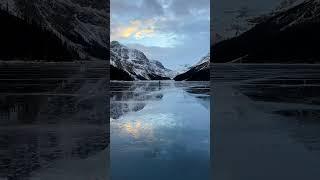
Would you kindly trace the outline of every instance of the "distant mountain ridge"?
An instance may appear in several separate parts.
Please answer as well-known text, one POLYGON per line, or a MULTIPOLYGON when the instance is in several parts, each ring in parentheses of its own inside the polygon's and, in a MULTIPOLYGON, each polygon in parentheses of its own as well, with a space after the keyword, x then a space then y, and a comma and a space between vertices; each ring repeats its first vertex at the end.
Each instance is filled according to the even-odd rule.
POLYGON ((191 67, 190 66, 189 70, 181 74, 177 75, 174 79, 174 80, 179 81, 184 81, 182 80, 191 81, 209 81, 210 79, 210 53, 207 54, 207 55, 203 57, 200 61, 191 67))
POLYGON ((173 71, 165 68, 161 62, 154 60, 150 60, 143 52, 136 49, 132 49, 122 44, 117 41, 112 41, 110 45, 110 65, 127 73, 131 77, 136 80, 164 80, 169 79, 172 75, 173 71))
POLYGON ((308 0, 293 5, 288 8, 282 8, 282 10, 264 19, 253 28, 237 37, 217 43, 211 47, 212 53, 212 62, 226 62, 249 63, 316 63, 320 62, 320 51, 318 44, 320 41, 320 0, 308 0))

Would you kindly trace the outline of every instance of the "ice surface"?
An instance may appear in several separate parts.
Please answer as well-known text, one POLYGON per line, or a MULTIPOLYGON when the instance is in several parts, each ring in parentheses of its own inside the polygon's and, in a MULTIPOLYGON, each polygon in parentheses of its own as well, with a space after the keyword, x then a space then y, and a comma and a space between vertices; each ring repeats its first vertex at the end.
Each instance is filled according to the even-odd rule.
POLYGON ((99 179, 103 180, 108 179, 108 165, 107 161, 109 140, 109 119, 106 118, 108 114, 108 100, 106 94, 106 64, 102 64, 89 62, 84 64, 76 63, 37 63, 9 62, 0 65, 0 168, 0 179, 45 179, 49 180, 62 179, 99 179))
POLYGON ((112 83, 111 110, 111 152, 111 169, 112 179, 116 180, 137 179, 153 179, 157 180, 168 179, 184 180, 193 179, 209 179, 209 151, 210 115, 208 106, 210 99, 209 95, 202 92, 198 94, 198 90, 189 90, 199 87, 209 92, 208 83, 187 82, 181 83, 170 81, 154 82, 142 82, 112 83))
POLYGON ((212 162, 214 179, 232 179, 236 180, 257 179, 261 180, 278 179, 306 179, 315 180, 320 178, 320 149, 319 94, 319 65, 281 65, 277 64, 263 65, 246 65, 242 64, 234 65, 231 64, 227 65, 212 65, 212 80, 211 123, 211 129, 212 133, 211 143, 213 160, 212 162))

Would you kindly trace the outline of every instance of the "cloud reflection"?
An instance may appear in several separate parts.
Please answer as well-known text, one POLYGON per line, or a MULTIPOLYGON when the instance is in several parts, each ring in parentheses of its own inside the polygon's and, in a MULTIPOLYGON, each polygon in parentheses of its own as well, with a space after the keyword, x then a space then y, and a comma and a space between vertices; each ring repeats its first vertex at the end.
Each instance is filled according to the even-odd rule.
POLYGON ((174 128, 181 125, 178 124, 176 119, 180 117, 178 117, 174 118, 174 114, 168 114, 161 113, 157 114, 147 114, 135 117, 133 117, 129 115, 130 118, 124 117, 118 121, 116 122, 121 122, 123 123, 117 125, 120 130, 120 134, 124 135, 128 135, 132 138, 136 139, 148 139, 153 142, 155 136, 154 132, 158 129, 163 128, 174 128), (137 119, 138 120, 133 120, 133 119, 137 119))

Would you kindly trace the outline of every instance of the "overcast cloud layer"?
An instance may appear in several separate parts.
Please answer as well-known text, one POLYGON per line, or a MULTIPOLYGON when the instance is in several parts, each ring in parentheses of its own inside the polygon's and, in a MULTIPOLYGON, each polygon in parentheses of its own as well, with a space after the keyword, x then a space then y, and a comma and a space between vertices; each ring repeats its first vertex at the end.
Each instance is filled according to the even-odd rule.
POLYGON ((188 64, 192 65, 198 62, 202 56, 204 56, 209 52, 210 36, 210 0, 124 0, 111 0, 111 40, 116 40, 131 47, 142 50, 151 58, 161 61, 167 67, 173 69, 179 69, 181 65, 188 64))

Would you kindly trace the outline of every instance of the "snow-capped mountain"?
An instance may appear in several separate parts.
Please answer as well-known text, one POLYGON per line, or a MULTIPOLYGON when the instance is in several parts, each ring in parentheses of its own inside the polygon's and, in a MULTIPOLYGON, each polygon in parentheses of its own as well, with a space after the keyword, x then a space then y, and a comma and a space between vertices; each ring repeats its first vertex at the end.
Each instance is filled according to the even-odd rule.
POLYGON ((108 11, 109 9, 107 1, 103 0, 24 0, 0 0, 0 5, 4 8, 8 9, 10 13, 27 21, 33 21, 38 23, 42 26, 54 33, 65 43, 78 51, 81 58, 84 59, 95 60, 93 59, 108 60, 109 41, 108 30, 107 30, 109 18, 108 11))
POLYGON ((175 76, 176 76, 185 72, 189 70, 192 66, 193 65, 188 64, 181 64, 181 66, 180 64, 176 70, 175 68, 175 76))
POLYGON ((206 66, 210 60, 210 54, 209 52, 206 56, 202 57, 200 61, 191 67, 191 68, 196 67, 205 63, 206 63, 206 66))
POLYGON ((218 33, 224 37, 224 39, 229 39, 238 36, 254 27, 256 24, 260 23, 264 20, 278 13, 289 9, 302 3, 305 0, 272 0, 261 2, 262 1, 252 0, 243 1, 235 0, 223 0, 215 3, 215 7, 213 7, 213 17, 216 17, 218 19, 212 21, 212 26, 214 27, 214 31, 218 33))
POLYGON ((190 68, 189 70, 181 74, 178 75, 173 79, 179 81, 185 80, 190 81, 209 81, 210 79, 210 54, 209 52, 206 56, 202 57, 200 61, 191 67, 190 68))
POLYGON ((279 5, 279 6, 275 8, 274 13, 281 12, 289 9, 300 4, 304 2, 306 0, 283 0, 279 5))
POLYGON ((251 28, 258 24, 262 23, 267 20, 274 16, 275 16, 280 13, 292 8, 304 2, 306 0, 284 0, 280 2, 272 11, 252 17, 246 21, 250 22, 253 26, 251 28))
POLYGON ((295 2, 298 4, 290 4, 290 8, 281 10, 268 17, 249 30, 238 37, 220 42, 211 48, 214 49, 213 60, 215 62, 228 62, 273 63, 312 63, 319 62, 320 53, 319 52, 318 44, 320 40, 320 0, 306 0, 301 3, 295 2))
POLYGON ((318 0, 307 0, 287 10, 282 12, 271 18, 270 19, 271 22, 277 25, 281 26, 281 30, 283 30, 289 27, 291 27, 302 24, 311 23, 319 23, 320 21, 320 1, 318 0))
POLYGON ((116 41, 112 41, 110 47, 110 63, 111 65, 128 73, 132 77, 136 80, 156 80, 169 79, 173 76, 174 72, 164 67, 161 62, 156 60, 152 60, 148 59, 144 53, 138 50, 129 48, 127 46, 123 45, 116 41))

